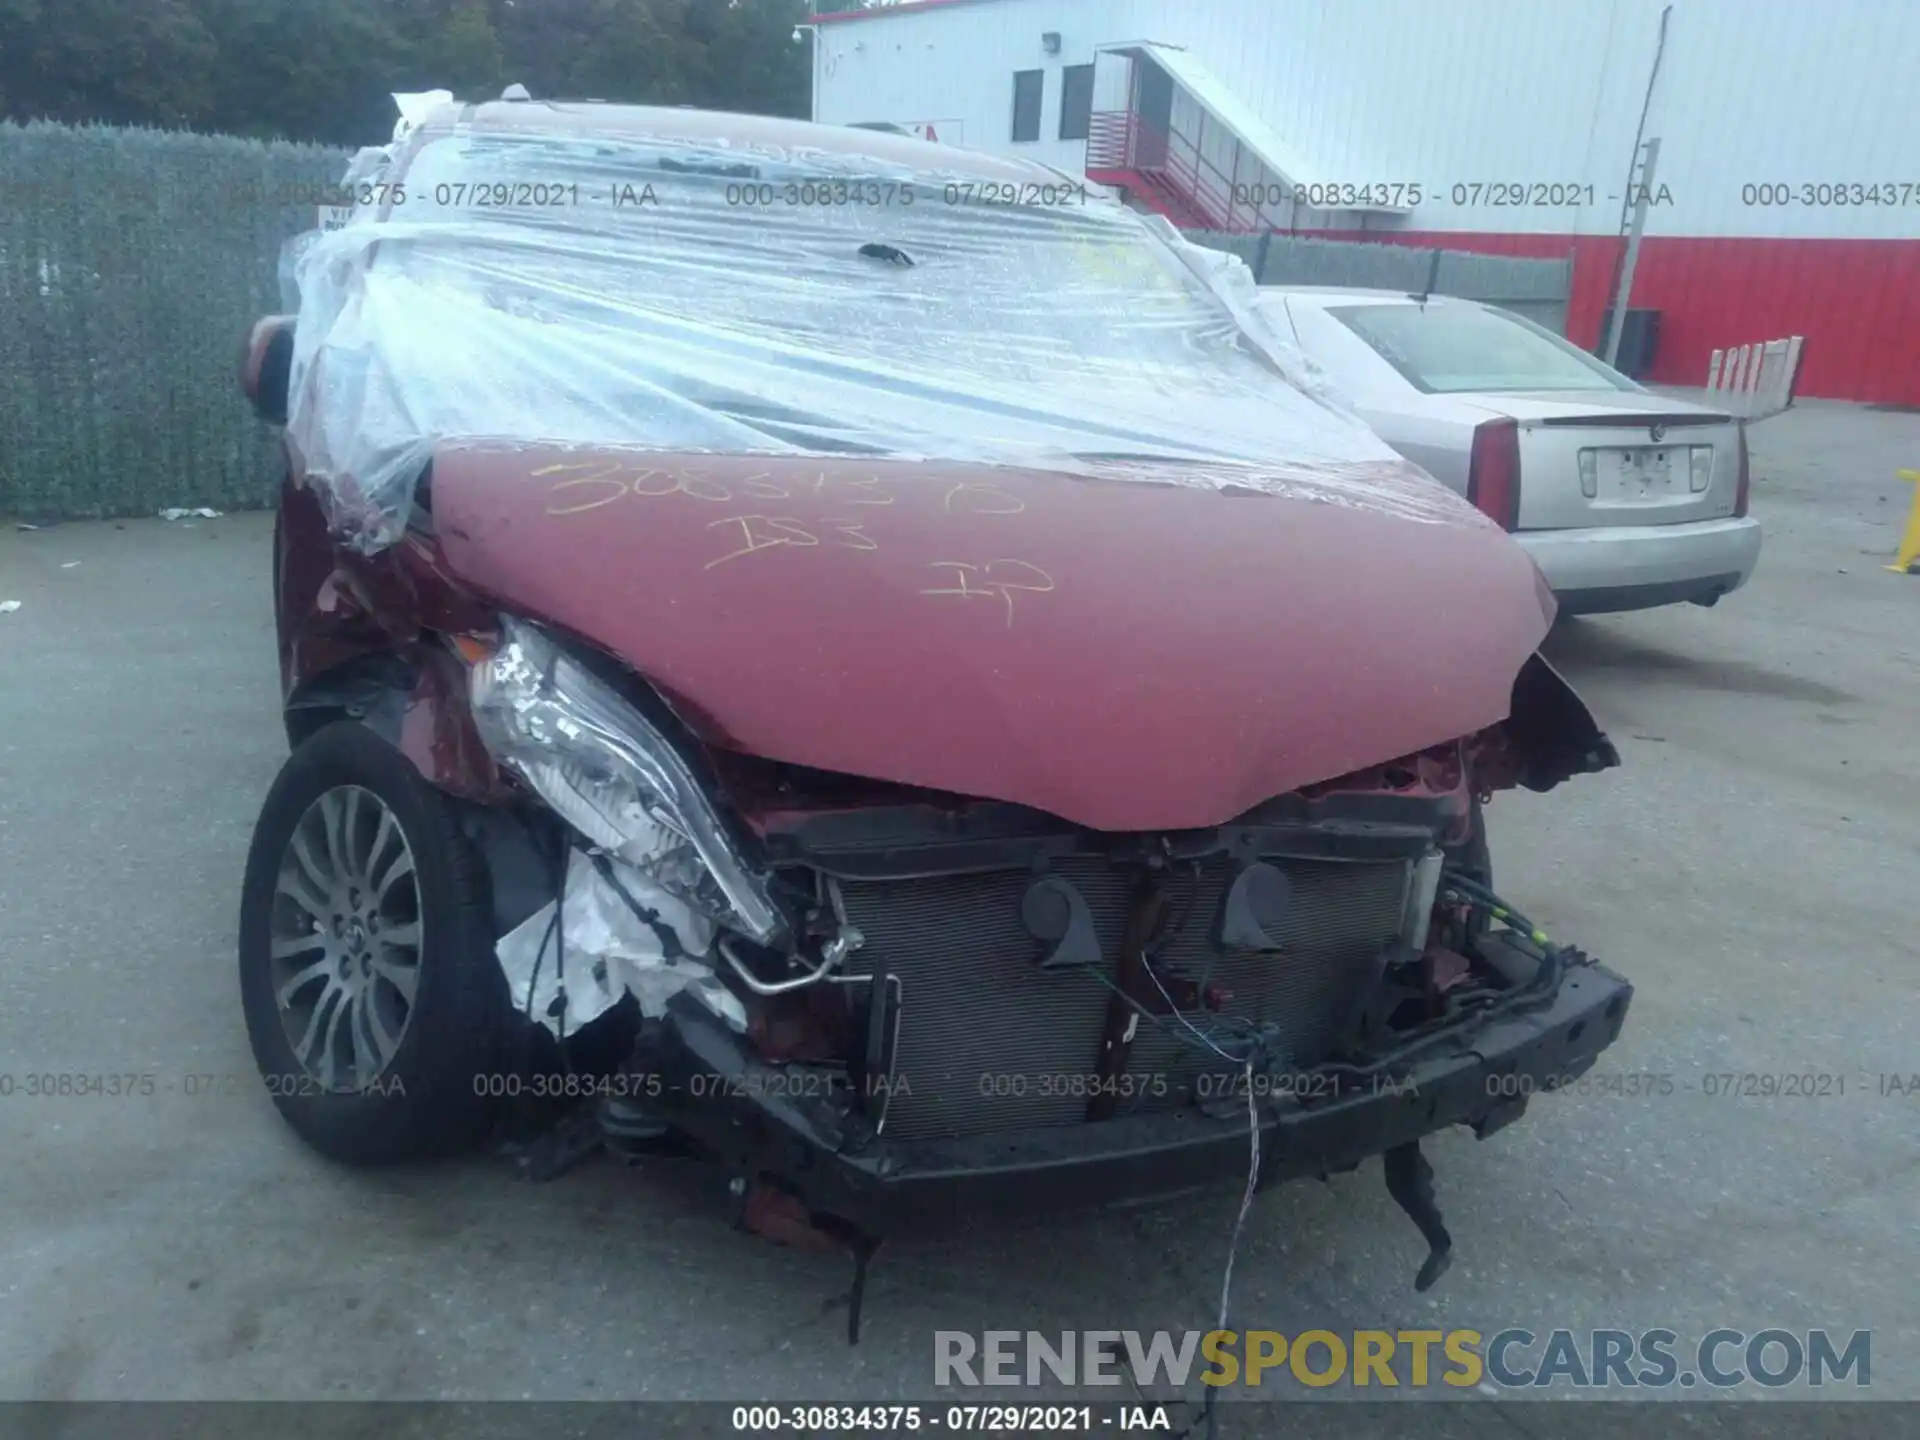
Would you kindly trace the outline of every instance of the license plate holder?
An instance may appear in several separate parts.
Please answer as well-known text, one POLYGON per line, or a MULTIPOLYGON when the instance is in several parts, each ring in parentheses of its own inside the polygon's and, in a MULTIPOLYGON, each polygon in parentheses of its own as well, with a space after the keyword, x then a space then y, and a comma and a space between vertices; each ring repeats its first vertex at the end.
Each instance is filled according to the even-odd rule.
POLYGON ((1601 502, 1622 505, 1658 503, 1671 499, 1676 493, 1675 458, 1684 456, 1684 449, 1670 445, 1601 449, 1596 457, 1601 502))

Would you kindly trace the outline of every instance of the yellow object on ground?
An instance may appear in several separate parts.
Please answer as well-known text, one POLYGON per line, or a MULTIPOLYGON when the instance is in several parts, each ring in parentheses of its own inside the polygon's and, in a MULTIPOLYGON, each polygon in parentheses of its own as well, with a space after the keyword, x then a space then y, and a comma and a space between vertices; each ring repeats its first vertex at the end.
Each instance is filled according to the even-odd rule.
POLYGON ((1886 568, 1899 573, 1909 573, 1915 561, 1920 559, 1920 470, 1904 469, 1898 472, 1899 477, 1915 484, 1915 494, 1903 537, 1900 542, 1894 563, 1886 568))

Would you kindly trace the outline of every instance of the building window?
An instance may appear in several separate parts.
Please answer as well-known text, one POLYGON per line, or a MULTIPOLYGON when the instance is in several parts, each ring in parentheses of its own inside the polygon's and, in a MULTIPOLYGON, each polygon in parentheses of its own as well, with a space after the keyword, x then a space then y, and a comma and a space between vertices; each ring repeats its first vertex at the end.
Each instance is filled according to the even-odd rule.
POLYGON ((1088 138, 1094 85, 1094 65, 1064 66, 1062 73, 1062 91, 1059 138, 1063 140, 1083 140, 1088 138))
POLYGON ((1014 72, 1014 97, 1011 139, 1016 142, 1036 141, 1039 135, 1045 71, 1038 69, 1014 72))

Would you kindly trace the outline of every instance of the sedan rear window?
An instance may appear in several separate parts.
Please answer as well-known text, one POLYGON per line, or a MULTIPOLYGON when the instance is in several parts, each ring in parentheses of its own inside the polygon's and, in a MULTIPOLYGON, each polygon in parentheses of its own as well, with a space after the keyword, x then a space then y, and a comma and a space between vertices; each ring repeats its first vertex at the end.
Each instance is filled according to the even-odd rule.
POLYGON ((1494 392, 1609 389, 1627 391, 1641 388, 1623 375, 1539 325, 1511 313, 1478 305, 1455 304, 1399 304, 1332 307, 1328 310, 1418 389, 1427 393, 1494 392))

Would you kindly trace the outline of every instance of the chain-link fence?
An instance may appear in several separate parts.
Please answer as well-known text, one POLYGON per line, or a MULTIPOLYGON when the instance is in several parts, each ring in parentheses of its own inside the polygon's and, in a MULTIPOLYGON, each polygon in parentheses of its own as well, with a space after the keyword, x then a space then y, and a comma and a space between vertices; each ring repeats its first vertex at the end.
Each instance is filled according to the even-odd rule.
POLYGON ((312 198, 340 178, 348 152, 320 147, 153 130, 0 123, 0 513, 34 520, 148 513, 170 504, 235 508, 268 503, 276 476, 276 433, 255 420, 236 387, 237 354, 251 320, 279 308, 277 261, 282 243, 317 220, 312 198))

